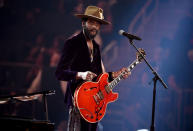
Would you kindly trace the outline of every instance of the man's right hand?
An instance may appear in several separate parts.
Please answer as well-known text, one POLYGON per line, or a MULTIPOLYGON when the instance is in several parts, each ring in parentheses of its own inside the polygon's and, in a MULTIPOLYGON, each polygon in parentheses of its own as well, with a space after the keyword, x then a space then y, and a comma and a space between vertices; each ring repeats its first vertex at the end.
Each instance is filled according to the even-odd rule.
POLYGON ((84 72, 78 72, 77 75, 77 79, 84 79, 82 80, 93 81, 91 80, 97 76, 95 73, 88 71, 84 72))

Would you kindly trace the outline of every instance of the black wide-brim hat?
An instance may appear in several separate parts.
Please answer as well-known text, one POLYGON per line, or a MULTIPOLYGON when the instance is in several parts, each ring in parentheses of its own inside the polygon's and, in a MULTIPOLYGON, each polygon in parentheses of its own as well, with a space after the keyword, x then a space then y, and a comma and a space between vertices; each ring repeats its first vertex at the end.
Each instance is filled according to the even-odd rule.
POLYGON ((82 19, 85 18, 90 18, 95 20, 101 23, 101 24, 105 24, 106 25, 111 24, 111 23, 105 20, 104 21, 103 10, 101 8, 94 6, 88 6, 86 9, 84 14, 76 14, 74 15, 82 19))

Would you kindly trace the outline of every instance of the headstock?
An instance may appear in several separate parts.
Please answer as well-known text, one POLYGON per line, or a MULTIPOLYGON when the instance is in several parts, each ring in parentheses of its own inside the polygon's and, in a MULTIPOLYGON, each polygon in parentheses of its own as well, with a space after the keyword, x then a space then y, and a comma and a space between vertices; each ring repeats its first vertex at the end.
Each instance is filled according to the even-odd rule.
POLYGON ((138 53, 137 51, 136 56, 139 62, 140 62, 144 59, 143 58, 144 57, 146 56, 145 50, 141 48, 138 49, 141 54, 138 53), (144 55, 143 56, 142 58, 142 56, 140 55, 144 55))

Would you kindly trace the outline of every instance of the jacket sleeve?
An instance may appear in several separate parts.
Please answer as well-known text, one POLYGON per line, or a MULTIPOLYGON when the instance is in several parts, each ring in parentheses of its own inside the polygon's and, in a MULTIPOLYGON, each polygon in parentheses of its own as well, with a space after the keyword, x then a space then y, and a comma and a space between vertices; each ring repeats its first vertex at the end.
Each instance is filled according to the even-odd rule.
POLYGON ((112 72, 108 72, 109 75, 108 80, 109 82, 113 81, 112 72))
POLYGON ((62 55, 59 62, 57 67, 56 70, 55 74, 57 79, 60 80, 67 81, 76 79, 76 75, 77 73, 76 71, 72 71, 71 68, 72 63, 75 56, 76 56, 76 52, 75 49, 76 51, 75 43, 72 42, 72 40, 67 40, 64 45, 62 52, 62 55))
MULTIPOLYGON (((108 81, 111 82, 113 80, 112 73, 113 72, 106 72, 109 74, 108 81)), ((102 59, 101 61, 102 73, 105 73, 105 69, 102 59)))

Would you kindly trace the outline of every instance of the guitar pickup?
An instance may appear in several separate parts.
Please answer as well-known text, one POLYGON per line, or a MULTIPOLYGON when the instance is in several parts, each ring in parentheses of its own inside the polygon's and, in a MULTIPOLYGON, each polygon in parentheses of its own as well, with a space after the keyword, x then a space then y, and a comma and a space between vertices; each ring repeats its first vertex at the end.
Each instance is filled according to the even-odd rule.
POLYGON ((96 103, 99 104, 97 97, 94 95, 93 97, 96 103))
POLYGON ((99 97, 101 100, 104 99, 104 96, 102 92, 100 91, 97 93, 99 97))
POLYGON ((108 95, 111 91, 111 90, 109 86, 105 86, 105 89, 108 95))

